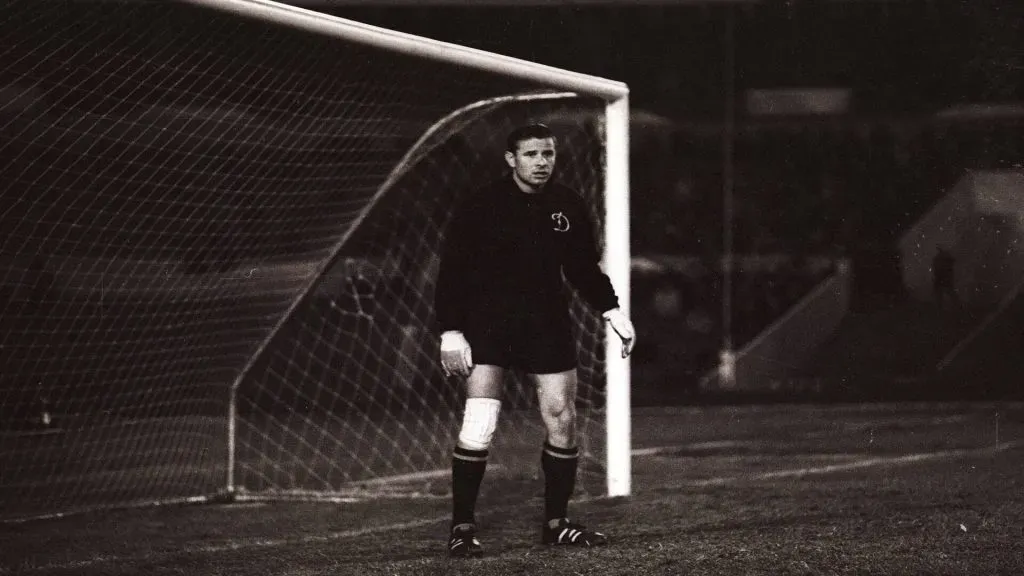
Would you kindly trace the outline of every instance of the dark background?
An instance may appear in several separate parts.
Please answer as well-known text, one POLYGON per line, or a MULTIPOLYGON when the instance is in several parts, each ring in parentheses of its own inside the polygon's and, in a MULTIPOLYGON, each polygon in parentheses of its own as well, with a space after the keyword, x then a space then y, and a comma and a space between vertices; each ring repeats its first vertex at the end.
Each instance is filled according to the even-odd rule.
POLYGON ((797 86, 848 87, 855 93, 853 113, 868 116, 920 116, 963 103, 1019 100, 1022 82, 1022 49, 1019 26, 1024 10, 1017 2, 985 0, 980 2, 894 1, 767 1, 759 2, 613 2, 580 5, 570 2, 529 3, 516 6, 474 6, 470 3, 430 3, 417 6, 338 6, 346 3, 293 3, 304 7, 381 26, 626 82, 630 86, 634 105, 679 119, 722 119, 726 93, 727 20, 734 19, 735 87, 740 94, 746 89, 797 86))
MULTIPOLYGON (((491 143, 454 137, 441 142, 363 222, 362 211, 425 125, 470 102, 538 87, 488 73, 402 56, 184 4, 153 2, 59 2, 0 0, 0 161, 0 316, 0 429, 17 428, 4 437, 4 499, 32 512, 220 491, 225 415, 240 415, 235 440, 254 486, 294 486, 448 465, 449 449, 405 450, 425 437, 442 438, 460 409, 457 389, 439 375, 429 299, 431 257, 462 185, 479 181, 491 143), (305 298, 310 262, 326 263, 334 246, 365 268, 326 278, 305 298), (149 469, 170 447, 183 446, 173 475, 149 469), (105 471, 133 470, 159 484, 133 482, 130 472, 112 495, 105 471), (396 245, 404 250, 388 270, 376 249, 396 245), (312 452, 331 473, 320 476, 312 452)), ((793 2, 648 4, 316 6, 336 15, 626 82, 632 93, 631 222, 634 269, 632 312, 641 342, 633 358, 632 400, 643 405, 786 401, 993 400, 1020 398, 1024 301, 1001 308, 946 309, 908 298, 900 282, 895 242, 970 170, 1017 170, 1022 163, 1020 2, 793 2), (700 389, 701 378, 717 368, 722 347, 743 348, 849 260, 854 268, 854 298, 838 332, 807 365, 792 365, 781 386, 741 396, 700 389), (749 89, 818 87, 850 90, 850 107, 834 114, 752 115, 745 106, 749 89), (940 379, 932 371, 944 352, 971 337, 962 360, 940 379)), ((588 414, 600 413, 601 379, 584 376, 588 414)), ((602 335, 598 320, 579 314, 591 352, 602 335)), ((587 127, 572 148, 591 158, 597 147, 587 127)), ((589 354, 583 370, 601 369, 599 353, 589 354)), ((993 222, 995 233, 1017 224, 993 222)), ((528 390, 513 403, 529 404, 528 390)))
MULTIPOLYGON (((722 346, 740 348, 807 295, 844 258, 856 267, 856 311, 890 309, 903 298, 894 257, 895 241, 968 170, 1019 168, 1023 150, 1020 112, 949 115, 947 111, 1020 104, 1024 53, 1018 29, 1024 10, 1019 2, 907 1, 488 4, 302 4, 333 15, 626 82, 634 110, 656 113, 665 123, 656 127, 634 126, 631 160, 632 252, 660 263, 659 273, 634 275, 633 307, 643 344, 636 352, 637 399, 644 402, 689 401, 698 378, 716 366, 722 346), (751 115, 745 104, 750 89, 819 87, 850 90, 850 106, 836 114, 751 115), (743 257, 737 268, 724 274, 720 262, 725 254, 743 257)), ((407 76, 400 95, 384 92, 353 95, 379 105, 385 120, 405 115, 402 97, 437 103, 424 117, 451 111, 444 98, 470 98, 463 87, 428 81, 444 67, 404 60, 386 61, 372 51, 354 48, 337 58, 299 58, 304 53, 331 54, 328 40, 224 19, 208 24, 192 12, 163 15, 159 3, 43 3, 7 1, 3 5, 24 20, 8 19, 10 58, 1 71, 7 83, 35 82, 41 95, 26 109, 41 116, 13 112, 4 172, 4 257, 30 269, 5 274, 17 291, 47 283, 56 256, 145 256, 183 260, 187 275, 229 270, 245 258, 322 256, 336 237, 303 233, 338 225, 336 190, 363 189, 377 176, 337 167, 385 165, 401 147, 382 147, 373 127, 339 131, 314 143, 301 135, 318 132, 317 118, 338 114, 324 103, 344 89, 354 62, 379 85, 407 76), (219 125, 198 117, 167 126, 172 142, 116 124, 135 105, 181 103, 253 106, 267 120, 298 118, 306 122, 271 144, 288 149, 282 170, 245 147, 261 141, 259 128, 217 139, 219 125), (278 181, 328 182, 331 186, 301 198, 274 189, 278 181), (78 137, 73 119, 83 111, 98 119, 93 135, 78 137), (249 73, 267 84, 264 91, 241 90, 249 73), (179 194, 169 208, 147 194, 179 194), (171 177, 151 167, 182 167, 171 177), (279 98, 292 88, 301 97, 279 98), (74 140, 70 155, 59 148, 74 140)), ((250 354, 248 339, 224 352, 216 332, 232 323, 226 296, 216 296, 200 315, 184 313, 196 300, 145 303, 145 297, 115 315, 54 294, 40 296, 6 321, 44 341, 12 335, 4 357, 15 358, 14 347, 90 364, 87 380, 104 381, 106 372, 131 372, 125 360, 109 360, 111 351, 83 353, 109 334, 119 354, 128 355, 161 324, 125 320, 154 314, 181 315, 195 322, 178 325, 180 342, 160 348, 145 365, 156 371, 177 346, 210 348, 227 366, 250 354), (82 353, 81 359, 53 351, 65 349, 82 353), (67 343, 46 340, 67 331, 67 343), (52 325, 32 319, 50 313, 52 325), (69 317, 88 325, 70 329, 69 317)), ((287 302, 283 292, 255 309, 282 311, 287 302)), ((35 360, 29 374, 65 371, 35 360)), ((872 333, 885 333, 902 318, 879 322, 872 333)), ((973 320, 954 319, 956 340, 973 320)), ((824 375, 842 381, 849 365, 824 375)), ((882 376, 867 395, 876 396, 888 378, 882 376)), ((940 330, 930 323, 918 332, 940 330)))
MULTIPOLYGON (((721 347, 742 347, 805 296, 830 271, 812 263, 848 259, 855 268, 853 311, 811 370, 793 370, 793 378, 827 379, 828 395, 868 397, 998 397, 1019 392, 1020 376, 1004 365, 988 376, 972 368, 976 383, 953 382, 906 385, 907 374, 928 380, 935 350, 964 338, 990 310, 946 312, 908 300, 900 278, 896 241, 969 170, 1020 169, 1024 142, 1020 109, 994 114, 995 106, 1019 105, 1024 84, 1024 6, 1016 2, 852 1, 793 1, 749 2, 532 3, 515 6, 465 4, 357 6, 326 2, 306 5, 330 14, 627 82, 633 107, 665 116, 676 124, 667 139, 648 138, 635 126, 632 158, 632 248, 635 255, 689 258, 689 269, 634 275, 634 309, 643 342, 635 359, 636 395, 658 401, 691 397, 695 380, 716 365, 721 347), (760 88, 848 88, 850 105, 836 114, 755 115, 745 107, 748 91, 760 88), (748 257, 726 279, 718 264, 725 252, 748 257), (894 368, 895 357, 917 358, 915 367, 894 368), (725 290, 731 294, 731 309, 722 311, 725 290), (727 194, 734 212, 724 212, 727 194)), ((1021 319, 1005 320, 1002 341, 1020 342, 1021 319)))

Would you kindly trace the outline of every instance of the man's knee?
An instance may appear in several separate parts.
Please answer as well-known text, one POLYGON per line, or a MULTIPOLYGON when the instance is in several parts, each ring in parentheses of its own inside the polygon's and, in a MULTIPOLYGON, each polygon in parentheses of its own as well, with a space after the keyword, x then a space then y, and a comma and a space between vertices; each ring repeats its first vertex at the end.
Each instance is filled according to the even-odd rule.
POLYGON ((550 399, 540 407, 543 415, 543 419, 546 425, 549 439, 552 443, 564 447, 572 446, 575 442, 576 412, 574 402, 566 397, 556 400, 550 399))
POLYGON ((538 387, 539 397, 539 408, 548 433, 549 441, 561 447, 568 447, 575 444, 576 408, 576 380, 574 371, 555 374, 534 375, 538 387))
POLYGON ((497 427, 498 418, 500 413, 501 401, 493 398, 472 398, 467 398, 462 424, 458 438, 458 445, 471 450, 488 450, 497 427))
POLYGON ((550 397, 546 398, 541 402, 540 409, 546 418, 557 421, 573 421, 575 418, 575 408, 574 401, 566 396, 561 396, 557 397, 550 397))

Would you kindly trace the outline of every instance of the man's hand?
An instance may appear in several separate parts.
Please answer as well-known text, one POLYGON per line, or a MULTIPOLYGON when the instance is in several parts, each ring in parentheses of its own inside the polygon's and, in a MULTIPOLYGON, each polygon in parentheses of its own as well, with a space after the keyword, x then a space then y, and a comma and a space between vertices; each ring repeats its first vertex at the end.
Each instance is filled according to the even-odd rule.
POLYGON ((468 377, 473 367, 471 347, 461 331, 445 331, 441 337, 441 360, 442 368, 446 377, 455 376, 468 377))
POLYGON ((622 342, 622 357, 625 358, 632 352, 636 341, 635 331, 633 325, 627 316, 619 308, 615 308, 604 312, 603 316, 620 338, 622 342))

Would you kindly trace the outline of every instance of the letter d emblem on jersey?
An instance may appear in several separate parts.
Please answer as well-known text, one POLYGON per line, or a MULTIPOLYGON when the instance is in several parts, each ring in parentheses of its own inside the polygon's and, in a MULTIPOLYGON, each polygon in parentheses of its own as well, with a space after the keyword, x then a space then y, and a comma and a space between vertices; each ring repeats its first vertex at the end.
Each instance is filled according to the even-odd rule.
POLYGON ((565 232, 569 231, 570 227, 570 223, 567 217, 561 212, 556 212, 551 215, 551 219, 553 220, 554 224, 554 230, 560 232, 565 232))

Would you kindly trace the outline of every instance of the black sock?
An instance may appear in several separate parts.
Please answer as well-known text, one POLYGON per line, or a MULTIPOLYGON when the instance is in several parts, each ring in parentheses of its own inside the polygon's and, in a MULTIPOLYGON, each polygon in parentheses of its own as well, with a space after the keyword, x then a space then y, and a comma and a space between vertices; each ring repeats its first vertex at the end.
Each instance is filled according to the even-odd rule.
POLYGON ((578 448, 560 448, 545 442, 541 460, 545 478, 545 515, 547 521, 567 517, 568 503, 575 487, 578 459, 578 448))
POLYGON ((453 505, 452 527, 462 524, 475 523, 475 510, 477 498, 486 467, 488 454, 488 450, 472 450, 456 446, 452 460, 452 483, 453 505))

